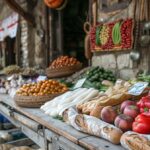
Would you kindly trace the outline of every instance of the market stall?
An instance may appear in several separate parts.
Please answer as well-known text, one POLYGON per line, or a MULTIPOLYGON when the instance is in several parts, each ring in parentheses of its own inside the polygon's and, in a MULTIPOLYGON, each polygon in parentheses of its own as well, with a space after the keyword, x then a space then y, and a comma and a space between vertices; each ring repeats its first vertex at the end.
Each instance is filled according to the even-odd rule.
MULTIPOLYGON (((140 148, 142 146, 138 144, 138 140, 135 140, 133 136, 140 138, 145 138, 143 139, 149 141, 149 133, 150 129, 146 126, 149 116, 148 110, 149 112, 149 90, 148 86, 150 82, 150 79, 148 75, 141 74, 135 79, 128 81, 124 81, 120 79, 116 79, 112 71, 99 67, 89 67, 78 72, 67 78, 48 79, 42 78, 45 76, 38 76, 34 79, 22 80, 19 82, 11 77, 11 81, 6 80, 0 81, 3 83, 1 89, 5 94, 0 94, 0 112, 6 117, 26 135, 42 148, 48 149, 52 148, 57 149, 103 149, 101 150, 110 149, 127 149, 136 147, 140 148), (139 128, 136 123, 140 123, 145 126, 144 130, 140 130, 140 126, 139 128), (145 117, 146 122, 139 122, 138 117, 145 117), (128 138, 133 140, 133 144, 128 143, 128 138), (15 89, 12 94, 10 89, 15 89)), ((65 62, 70 58, 66 57, 61 57, 53 61, 48 69, 52 70, 56 69, 55 73, 59 72, 59 68, 63 69, 71 64, 65 62), (59 60, 63 58, 63 62, 59 60)), ((14 72, 18 73, 18 67, 17 69, 13 67, 13 69, 5 69, 5 72, 14 72)), ((79 63, 78 61, 71 58, 71 61, 75 62, 70 66, 73 66, 79 63)), ((146 142, 142 142, 144 147, 148 146, 146 142)))
MULTIPOLYGON (((1 70, 0 87, 0 112, 25 134, 29 138, 37 144, 41 148, 47 150, 82 150, 86 149, 93 150, 146 150, 150 149, 150 129, 149 125, 150 121, 150 88, 149 61, 144 60, 150 55, 144 51, 149 49, 150 38, 149 33, 150 28, 148 8, 150 4, 148 0, 89 0, 89 7, 86 13, 86 21, 85 14, 80 15, 75 19, 79 20, 72 30, 64 29, 64 33, 68 34, 75 29, 78 23, 80 29, 83 24, 83 29, 86 35, 84 41, 82 38, 84 33, 79 31, 74 38, 65 43, 66 47, 70 46, 73 49, 69 52, 63 49, 63 20, 62 10, 66 8, 66 10, 72 10, 67 8, 75 4, 65 0, 45 0, 40 2, 29 1, 19 3, 12 1, 6 1, 9 6, 17 13, 17 27, 21 26, 21 36, 15 32, 15 36, 19 37, 20 43, 17 49, 21 49, 19 66, 15 65, 6 66, 1 70), (25 5, 26 10, 32 8, 34 12, 32 16, 19 5, 25 5), (79 47, 83 50, 75 53, 74 47, 79 47), (19 19, 18 13, 23 17, 21 23, 19 19), (75 41, 75 39, 81 35, 79 39, 75 41), (85 68, 88 63, 90 65, 85 68), (33 69, 33 65, 37 66, 33 69), (78 46, 74 43, 80 44, 78 46)), ((76 16, 77 12, 73 11, 72 16, 76 16)), ((67 34, 64 39, 69 39, 67 34)), ((82 6, 86 11, 87 7, 87 2, 85 8, 82 6)), ((79 0, 75 6, 80 4, 79 0)))
POLYGON ((119 145, 115 145, 102 139, 91 136, 87 134, 81 133, 65 123, 59 120, 54 119, 45 114, 39 109, 24 108, 16 106, 12 98, 11 98, 7 95, 1 95, 0 102, 0 112, 13 122, 16 126, 20 127, 23 133, 25 134, 31 139, 38 145, 43 148, 48 148, 47 146, 52 144, 53 149, 73 149, 78 150, 89 149, 93 149, 106 150, 108 149, 121 150, 125 149, 119 145))

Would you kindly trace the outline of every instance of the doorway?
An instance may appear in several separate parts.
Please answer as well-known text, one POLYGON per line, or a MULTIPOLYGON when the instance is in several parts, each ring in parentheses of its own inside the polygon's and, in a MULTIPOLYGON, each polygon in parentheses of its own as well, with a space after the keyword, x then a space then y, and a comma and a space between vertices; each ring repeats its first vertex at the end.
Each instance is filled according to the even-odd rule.
POLYGON ((16 64, 15 48, 15 38, 11 38, 7 36, 4 40, 3 43, 3 47, 4 51, 3 49, 4 53, 4 62, 5 66, 10 66, 8 65, 16 64))
POLYGON ((84 43, 85 33, 83 29, 84 22, 86 21, 88 14, 89 5, 89 1, 87 0, 74 0, 76 1, 70 0, 67 5, 65 9, 64 8, 63 17, 63 27, 64 37, 63 41, 64 49, 64 54, 76 57, 79 60, 85 64, 83 65, 87 65, 88 61, 86 59, 84 55, 84 43))

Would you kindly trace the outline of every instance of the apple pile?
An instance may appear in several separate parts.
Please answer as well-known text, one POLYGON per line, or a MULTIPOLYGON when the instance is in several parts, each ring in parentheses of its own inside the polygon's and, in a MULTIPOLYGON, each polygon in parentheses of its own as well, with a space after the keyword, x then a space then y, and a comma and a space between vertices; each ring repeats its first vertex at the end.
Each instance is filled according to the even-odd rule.
POLYGON ((100 114, 99 118, 104 121, 108 123, 115 124, 115 126, 119 128, 123 131, 124 131, 124 132, 132 129, 132 125, 135 119, 138 115, 140 112, 140 110, 136 104, 136 102, 128 100, 124 101, 121 105, 119 109, 120 109, 118 113, 117 111, 117 108, 111 107, 113 106, 108 106, 101 108, 100 114))
POLYGON ((132 125, 135 119, 140 112, 139 108, 137 107, 135 102, 134 101, 126 100, 128 101, 124 101, 121 105, 121 106, 120 110, 122 114, 118 115, 115 119, 115 126, 116 126, 122 130, 123 131, 127 131, 132 129, 132 125))
POLYGON ((113 106, 103 106, 97 105, 96 108, 91 111, 90 115, 98 118, 108 123, 113 124, 124 132, 131 130, 138 133, 145 134, 150 134, 150 95, 147 96, 143 97, 138 101, 139 102, 128 100, 124 101, 121 105, 113 106))

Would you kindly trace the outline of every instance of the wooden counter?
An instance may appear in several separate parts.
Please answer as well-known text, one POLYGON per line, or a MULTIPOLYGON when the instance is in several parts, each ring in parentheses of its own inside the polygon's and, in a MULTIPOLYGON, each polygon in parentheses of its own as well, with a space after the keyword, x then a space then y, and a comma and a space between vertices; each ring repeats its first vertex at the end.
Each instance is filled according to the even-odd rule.
POLYGON ((39 109, 18 107, 15 103, 13 99, 7 95, 0 95, 0 112, 6 117, 15 125, 21 128, 22 132, 24 133, 41 147, 46 149, 59 150, 83 150, 87 149, 94 150, 124 150, 124 148, 119 145, 115 145, 103 139, 85 134, 76 130, 72 127, 61 121, 54 119, 51 117, 45 114, 39 109))

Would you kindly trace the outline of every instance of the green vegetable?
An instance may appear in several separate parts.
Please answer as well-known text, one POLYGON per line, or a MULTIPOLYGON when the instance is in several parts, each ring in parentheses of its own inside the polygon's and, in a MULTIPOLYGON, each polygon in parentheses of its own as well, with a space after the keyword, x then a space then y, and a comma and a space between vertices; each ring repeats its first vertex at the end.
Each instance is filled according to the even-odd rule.
POLYGON ((100 45, 101 43, 99 36, 101 31, 102 27, 97 27, 96 30, 96 45, 100 45))
POLYGON ((143 73, 144 74, 139 74, 137 78, 138 81, 148 82, 150 87, 150 75, 147 75, 143 73))
POLYGON ((120 22, 117 22, 114 26, 112 32, 112 39, 114 44, 117 45, 121 43, 121 33, 120 29, 121 25, 120 22))
POLYGON ((63 121, 63 117, 62 117, 58 115, 52 118, 63 121))

